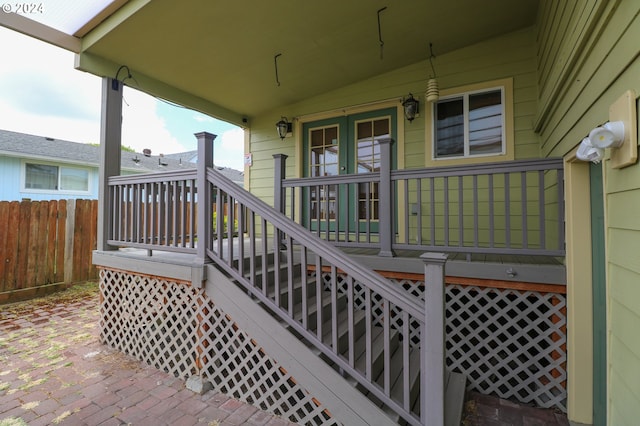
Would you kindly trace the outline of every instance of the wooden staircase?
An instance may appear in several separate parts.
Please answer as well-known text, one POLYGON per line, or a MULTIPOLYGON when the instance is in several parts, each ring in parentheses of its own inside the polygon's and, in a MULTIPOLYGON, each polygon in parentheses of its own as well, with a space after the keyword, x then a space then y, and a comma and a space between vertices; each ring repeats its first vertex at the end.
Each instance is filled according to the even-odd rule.
MULTIPOLYGON (((294 376, 296 380, 321 402, 329 406, 332 414, 341 424, 432 424, 427 413, 421 418, 420 398, 421 354, 419 344, 409 342, 409 324, 391 327, 384 324, 395 313, 387 306, 378 307, 378 316, 371 314, 372 305, 357 301, 352 285, 337 285, 335 269, 327 272, 332 278, 328 282, 315 276, 317 268, 301 260, 300 252, 290 251, 286 253, 259 255, 244 259, 241 266, 237 260, 232 266, 251 278, 254 288, 250 291, 216 267, 210 266, 207 275, 207 291, 214 301, 228 300, 221 306, 242 328, 257 331, 251 336, 275 359, 294 376), (399 414, 394 403, 411 413, 411 417, 399 414), (393 403, 385 403, 379 395, 386 395, 393 403), (293 353, 297 354, 295 362, 289 362, 293 353), (285 334, 289 335, 288 339, 275 339, 285 334), (365 377, 368 381, 357 380, 358 375, 365 377)), ((460 425, 466 379, 460 374, 446 372, 445 425, 460 425)), ((364 298, 376 297, 365 292, 364 298)))

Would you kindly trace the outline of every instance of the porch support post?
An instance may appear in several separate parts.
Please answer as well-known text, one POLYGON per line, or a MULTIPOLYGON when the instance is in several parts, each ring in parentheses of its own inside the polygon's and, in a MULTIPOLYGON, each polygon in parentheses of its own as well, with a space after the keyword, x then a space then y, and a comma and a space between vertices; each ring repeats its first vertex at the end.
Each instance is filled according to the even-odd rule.
POLYGON ((425 307, 424 328, 421 334, 421 421, 424 425, 427 418, 430 424, 437 425, 444 425, 445 394, 445 266, 448 255, 441 253, 424 253, 421 257, 425 266, 425 276, 424 291, 425 307))
POLYGON ((380 168, 379 197, 378 209, 379 217, 379 227, 380 249, 379 256, 388 257, 395 257, 395 253, 392 249, 393 227, 392 223, 393 213, 393 209, 396 203, 392 201, 391 168, 391 145, 394 141, 390 138, 379 141, 381 163, 380 168))
POLYGON ((286 163, 287 155, 283 154, 273 154, 274 162, 274 208, 280 212, 280 213, 285 214, 285 202, 284 191, 282 186, 282 182, 285 178, 286 163))
POLYGON ((123 87, 120 83, 116 88, 112 87, 113 78, 103 77, 102 82, 102 95, 100 141, 99 185, 98 196, 97 241, 97 251, 117 250, 117 247, 113 247, 108 244, 111 234, 111 226, 113 215, 114 201, 111 197, 108 185, 108 177, 120 175, 121 164, 122 94, 123 87))
POLYGON ((207 169, 214 166, 214 147, 213 143, 216 135, 206 132, 200 132, 193 135, 197 138, 197 174, 196 183, 198 196, 198 200, 196 204, 197 214, 197 233, 198 237, 197 252, 197 260, 202 263, 206 263, 206 250, 211 236, 212 206, 212 199, 207 182, 207 169))
MULTIPOLYGON (((288 156, 284 154, 273 154, 274 161, 274 208, 282 214, 286 215, 285 196, 284 189, 282 183, 285 178, 286 170, 286 160, 288 156)), ((275 247, 284 250, 286 248, 283 242, 284 237, 282 232, 278 230, 276 237, 275 247)))

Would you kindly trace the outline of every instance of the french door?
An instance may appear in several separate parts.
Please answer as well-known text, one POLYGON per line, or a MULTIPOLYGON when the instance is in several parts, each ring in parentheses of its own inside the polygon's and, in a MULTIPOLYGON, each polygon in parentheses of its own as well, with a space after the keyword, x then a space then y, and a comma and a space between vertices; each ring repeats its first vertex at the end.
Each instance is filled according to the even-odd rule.
MULTIPOLYGON (((396 108, 385 109, 309 122, 303 125, 303 156, 305 177, 318 177, 318 185, 310 188, 303 199, 303 218, 312 230, 342 232, 368 229, 369 232, 377 232, 378 228, 379 195, 378 184, 374 182, 355 184, 322 184, 322 177, 359 174, 380 171, 380 139, 396 139, 396 108)), ((392 147, 392 168, 396 165, 395 143, 392 147)))

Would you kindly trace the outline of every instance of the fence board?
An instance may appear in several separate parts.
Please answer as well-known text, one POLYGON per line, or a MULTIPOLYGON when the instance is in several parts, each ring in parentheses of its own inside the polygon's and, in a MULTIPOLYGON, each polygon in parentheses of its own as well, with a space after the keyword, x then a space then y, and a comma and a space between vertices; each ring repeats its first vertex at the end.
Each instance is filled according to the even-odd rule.
POLYGON ((18 228, 20 231, 18 234, 18 247, 16 261, 16 274, 14 288, 19 289, 24 287, 28 277, 27 271, 29 255, 29 244, 30 228, 29 228, 31 212, 31 202, 27 203, 20 203, 20 206, 18 220, 18 228))
POLYGON ((0 291, 4 291, 4 282, 6 274, 7 245, 9 221, 9 203, 0 203, 0 291))
POLYGON ((37 258, 35 263, 36 267, 36 273, 33 280, 33 286, 47 283, 48 273, 48 233, 49 235, 48 219, 49 201, 40 201, 35 208, 38 210, 38 233, 35 238, 36 240, 36 248, 37 258))
POLYGON ((58 202, 57 221, 56 252, 55 273, 53 282, 60 282, 64 281, 65 273, 65 249, 66 221, 68 204, 66 200, 61 200, 58 202))
POLYGON ((64 200, 52 201, 32 201, 12 202, 0 201, 0 303, 9 302, 41 294, 51 289, 61 288, 57 284, 65 285, 74 282, 98 278, 96 268, 92 265, 91 253, 96 248, 97 200, 75 200, 71 202, 64 200), (75 219, 67 222, 67 217, 75 219), (65 276, 66 267, 69 273, 65 276))
POLYGON ((58 204, 57 200, 53 200, 49 202, 49 207, 47 217, 47 246, 46 279, 40 282, 44 284, 47 284, 55 282, 56 251, 57 230, 58 204))
POLYGON ((11 223, 19 218, 20 203, 16 202, 11 202, 9 205, 9 218, 7 222, 7 234, 6 247, 5 270, 3 290, 15 288, 15 280, 17 268, 17 260, 19 236, 18 227, 11 223))

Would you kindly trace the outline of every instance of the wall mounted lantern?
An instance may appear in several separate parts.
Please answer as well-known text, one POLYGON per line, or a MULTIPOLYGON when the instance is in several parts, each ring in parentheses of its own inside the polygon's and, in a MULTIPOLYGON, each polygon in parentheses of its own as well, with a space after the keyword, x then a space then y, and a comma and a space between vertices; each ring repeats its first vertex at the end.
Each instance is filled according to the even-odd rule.
POLYGON ((604 158, 606 149, 610 149, 611 168, 623 168, 636 163, 637 159, 637 117, 636 112, 635 93, 629 90, 610 106, 608 122, 591 130, 588 136, 582 139, 575 156, 580 160, 593 162, 597 164, 604 158))
POLYGON ((292 133, 292 123, 288 121, 286 117, 281 117, 281 120, 276 123, 276 126, 279 137, 280 137, 282 141, 288 134, 292 133))
POLYGON ((404 108, 404 112, 406 119, 411 123, 419 113, 419 101, 413 97, 413 96, 410 92, 406 99, 403 99, 402 105, 404 108))

